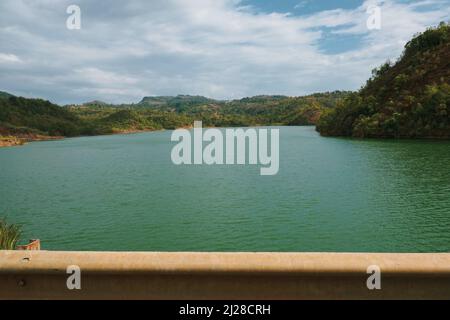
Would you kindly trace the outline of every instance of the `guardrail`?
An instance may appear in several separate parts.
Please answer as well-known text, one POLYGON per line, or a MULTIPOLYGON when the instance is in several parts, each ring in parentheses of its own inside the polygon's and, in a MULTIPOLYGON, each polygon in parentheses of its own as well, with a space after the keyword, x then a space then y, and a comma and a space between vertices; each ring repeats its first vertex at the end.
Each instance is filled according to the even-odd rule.
POLYGON ((0 299, 450 299, 450 254, 344 253, 203 253, 133 252, 68 252, 46 251, 0 251, 0 299), (369 289, 367 285, 369 266, 379 267, 381 289, 369 289), (68 289, 68 278, 74 275, 79 266, 81 289, 68 289))

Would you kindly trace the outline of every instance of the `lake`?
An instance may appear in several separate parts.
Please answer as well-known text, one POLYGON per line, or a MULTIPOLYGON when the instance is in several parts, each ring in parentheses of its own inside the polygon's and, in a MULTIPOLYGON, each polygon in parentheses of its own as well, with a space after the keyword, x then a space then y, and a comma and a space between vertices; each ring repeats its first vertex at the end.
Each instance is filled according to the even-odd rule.
POLYGON ((450 252, 450 141, 362 140, 320 137, 312 127, 280 127, 280 170, 276 176, 260 176, 260 165, 178 166, 171 163, 170 152, 175 143, 170 141, 171 131, 121 135, 74 138, 57 141, 35 142, 25 146, 0 149, 0 216, 7 216, 9 222, 23 224, 25 238, 41 238, 43 249, 60 250, 193 251, 313 251, 360 252, 450 252))

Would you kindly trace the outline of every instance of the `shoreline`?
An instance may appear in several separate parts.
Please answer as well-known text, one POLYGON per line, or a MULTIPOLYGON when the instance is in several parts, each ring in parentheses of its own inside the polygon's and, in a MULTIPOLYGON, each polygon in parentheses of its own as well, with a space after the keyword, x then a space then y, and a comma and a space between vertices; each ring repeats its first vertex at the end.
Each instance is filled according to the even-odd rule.
MULTIPOLYGON (((11 134, 0 135, 0 148, 13 147, 22 146, 32 142, 47 141, 59 140, 75 138, 104 136, 127 135, 151 132, 160 132, 169 130, 184 129, 193 129, 193 126, 184 126, 173 129, 155 129, 133 130, 126 130, 113 132, 104 134, 72 136, 71 137, 63 136, 53 136, 29 134, 21 134, 17 135, 11 134)), ((323 135, 317 132, 321 138, 334 138, 359 141, 367 140, 378 141, 388 141, 392 142, 399 141, 431 141, 440 142, 449 141, 450 139, 446 137, 416 137, 412 138, 408 137, 368 137, 338 136, 323 135)), ((237 126, 243 128, 274 127, 313 127, 316 125, 300 125, 296 126, 276 125, 253 125, 251 126, 237 126)), ((202 128, 233 128, 231 127, 222 127, 208 126, 202 128)))
MULTIPOLYGON (((68 136, 56 136, 34 135, 20 135, 8 134, 4 136, 0 135, 0 148, 19 146, 22 146, 31 142, 47 141, 67 139, 73 138, 92 137, 104 136, 125 135, 137 134, 142 133, 164 131, 168 130, 185 129, 193 129, 193 125, 180 127, 173 129, 166 129, 164 128, 160 129, 126 130, 111 132, 111 133, 92 135, 85 135, 66 137, 68 136)), ((222 127, 213 127, 207 128, 220 128, 222 127)), ((247 127, 253 127, 252 125, 247 127)))
POLYGON ((67 137, 62 136, 56 136, 34 135, 13 135, 1 136, 0 134, 0 148, 6 147, 10 147, 21 146, 28 144, 30 142, 44 141, 61 140, 67 137))
POLYGON ((163 131, 167 129, 150 129, 146 130, 127 130, 114 132, 106 134, 90 135, 83 135, 70 137, 64 136, 57 136, 35 135, 16 135, 12 134, 4 135, 0 135, 0 148, 13 147, 18 146, 22 146, 32 142, 46 141, 61 140, 70 138, 93 137, 102 136, 125 135, 135 134, 142 133, 159 131, 163 131))

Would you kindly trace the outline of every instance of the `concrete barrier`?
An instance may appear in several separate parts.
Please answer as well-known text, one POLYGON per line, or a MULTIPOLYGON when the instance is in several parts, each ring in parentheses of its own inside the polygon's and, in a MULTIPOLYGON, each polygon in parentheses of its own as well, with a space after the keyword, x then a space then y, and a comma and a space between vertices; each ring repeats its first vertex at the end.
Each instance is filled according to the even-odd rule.
POLYGON ((199 253, 137 252, 67 252, 45 251, 0 251, 0 299, 450 299, 450 254, 344 253, 199 253), (72 265, 79 266, 81 273, 81 290, 67 288, 67 268, 72 265), (367 288, 368 266, 377 265, 381 272, 381 290, 367 288))

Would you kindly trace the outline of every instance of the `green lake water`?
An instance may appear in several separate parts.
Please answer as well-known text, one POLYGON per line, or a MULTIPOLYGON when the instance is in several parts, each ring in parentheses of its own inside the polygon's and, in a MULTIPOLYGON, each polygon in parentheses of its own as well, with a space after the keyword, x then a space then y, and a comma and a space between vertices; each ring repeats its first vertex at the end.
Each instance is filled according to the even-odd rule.
POLYGON ((384 252, 450 252, 450 142, 423 141, 361 140, 320 137, 312 127, 280 127, 280 172, 274 176, 259 176, 259 166, 178 166, 171 164, 170 153, 174 144, 170 140, 170 131, 137 134, 75 138, 57 141, 31 143, 26 146, 0 149, 0 216, 7 216, 8 221, 23 224, 26 239, 40 238, 44 249, 66 250, 195 251, 326 251, 349 252, 365 251, 384 252))

